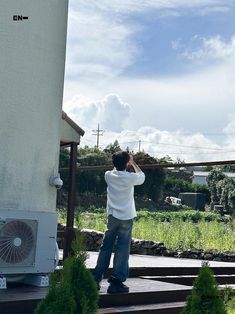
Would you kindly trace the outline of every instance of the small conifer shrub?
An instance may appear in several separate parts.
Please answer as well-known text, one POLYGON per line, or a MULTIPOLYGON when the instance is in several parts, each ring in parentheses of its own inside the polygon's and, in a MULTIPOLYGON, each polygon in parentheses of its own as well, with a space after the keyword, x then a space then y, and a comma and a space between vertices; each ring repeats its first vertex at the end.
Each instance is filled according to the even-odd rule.
POLYGON ((53 273, 50 277, 50 284, 49 291, 45 299, 40 302, 35 310, 35 314, 94 314, 97 312, 98 304, 98 297, 99 297, 95 281, 90 271, 85 267, 86 253, 83 249, 81 232, 79 230, 76 235, 76 239, 73 244, 73 249, 74 255, 67 258, 64 263, 63 268, 60 272, 53 273))
POLYGON ((182 314, 226 314, 227 312, 225 308, 225 304, 220 296, 217 284, 212 271, 209 267, 208 263, 203 263, 198 275, 194 282, 194 283, 191 295, 187 298, 187 302, 185 307, 181 313, 182 314))

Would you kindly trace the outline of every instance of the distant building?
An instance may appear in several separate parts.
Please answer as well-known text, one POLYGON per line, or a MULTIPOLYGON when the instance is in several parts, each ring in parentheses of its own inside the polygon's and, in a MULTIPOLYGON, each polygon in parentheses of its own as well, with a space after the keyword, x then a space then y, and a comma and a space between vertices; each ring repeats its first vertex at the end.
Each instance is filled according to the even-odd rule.
MULTIPOLYGON (((207 185, 207 183, 206 179, 210 172, 208 171, 193 171, 193 178, 192 183, 204 185, 204 184, 207 185)), ((225 175, 231 178, 235 181, 235 173, 229 172, 224 172, 225 175)))

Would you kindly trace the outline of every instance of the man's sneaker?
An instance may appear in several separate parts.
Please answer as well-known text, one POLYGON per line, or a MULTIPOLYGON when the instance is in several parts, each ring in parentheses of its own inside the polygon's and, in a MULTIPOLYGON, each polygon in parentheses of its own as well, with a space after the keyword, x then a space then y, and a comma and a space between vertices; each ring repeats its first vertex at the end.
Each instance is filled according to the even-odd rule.
POLYGON ((108 279, 108 281, 110 284, 107 290, 107 292, 111 294, 120 293, 128 293, 129 291, 129 287, 128 287, 122 282, 116 278, 112 276, 108 279))

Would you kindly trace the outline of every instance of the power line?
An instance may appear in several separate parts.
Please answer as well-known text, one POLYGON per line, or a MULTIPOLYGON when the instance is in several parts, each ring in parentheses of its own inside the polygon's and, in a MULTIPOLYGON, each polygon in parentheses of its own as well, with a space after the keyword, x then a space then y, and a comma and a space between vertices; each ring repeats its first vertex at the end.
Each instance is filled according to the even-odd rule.
POLYGON ((205 147, 195 146, 191 146, 176 144, 160 143, 156 144, 157 145, 161 145, 174 146, 181 147, 190 148, 201 149, 214 150, 219 151, 223 151, 223 149, 219 148, 213 148, 205 147))
MULTIPOLYGON (((188 152, 169 152, 165 151, 163 152, 157 151, 158 154, 169 154, 173 155, 171 154, 178 155, 209 155, 218 154, 215 152, 190 152, 192 153, 188 152)), ((220 154, 226 154, 229 152, 227 151, 223 151, 225 152, 220 152, 220 154)), ((228 151, 233 154, 235 153, 235 151, 228 151)))
POLYGON ((172 146, 188 148, 197 149, 202 149, 218 151, 231 152, 235 152, 233 151, 225 151, 224 149, 220 148, 203 147, 201 146, 190 146, 178 144, 162 143, 157 143, 152 141, 140 140, 136 141, 138 140, 134 141, 124 142, 119 142, 119 144, 135 143, 139 145, 138 147, 140 147, 140 143, 144 142, 145 143, 149 143, 157 145, 161 145, 172 146))
MULTIPOLYGON (((217 152, 224 153, 234 153, 235 151, 233 150, 225 150, 222 148, 216 148, 197 146, 190 146, 178 144, 164 143, 156 143, 152 141, 140 140, 135 140, 133 141, 126 141, 124 142, 120 141, 119 143, 120 145, 127 144, 135 144, 136 147, 139 152, 140 152, 142 143, 149 143, 153 145, 159 145, 170 146, 186 148, 191 149, 200 149, 209 150, 212 152, 200 152, 200 154, 212 154, 217 152)), ((103 130, 100 130, 98 124, 98 129, 93 131, 97 137, 97 147, 99 146, 99 136, 103 135, 103 130)), ((165 153, 172 154, 190 154, 187 152, 178 152, 180 153, 174 152, 167 152, 165 153)), ((106 147, 106 145, 102 144, 104 145, 100 145, 102 147, 106 147)))
POLYGON ((235 134, 235 133, 222 133, 208 132, 202 133, 204 132, 183 132, 183 135, 192 135, 199 134, 205 136, 230 136, 230 135, 234 136, 235 134))

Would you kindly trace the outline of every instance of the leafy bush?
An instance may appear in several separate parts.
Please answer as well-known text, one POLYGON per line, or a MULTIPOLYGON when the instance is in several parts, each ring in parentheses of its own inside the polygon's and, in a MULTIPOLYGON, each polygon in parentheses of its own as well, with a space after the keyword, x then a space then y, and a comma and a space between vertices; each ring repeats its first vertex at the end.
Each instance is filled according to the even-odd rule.
POLYGON ((227 312, 225 306, 221 297, 220 298, 218 287, 212 272, 207 263, 204 263, 201 268, 199 272, 198 276, 195 280, 192 291, 191 295, 187 299, 186 307, 184 309, 180 314, 226 314, 227 312))
POLYGON ((165 221, 169 222, 176 219, 179 219, 183 221, 191 221, 196 223, 200 221, 200 220, 211 221, 215 221, 228 223, 231 219, 229 216, 221 216, 220 214, 211 212, 203 212, 195 210, 181 210, 179 211, 175 212, 164 211, 160 212, 138 211, 138 214, 136 219, 137 221, 140 219, 144 218, 148 218, 161 221, 165 221))

